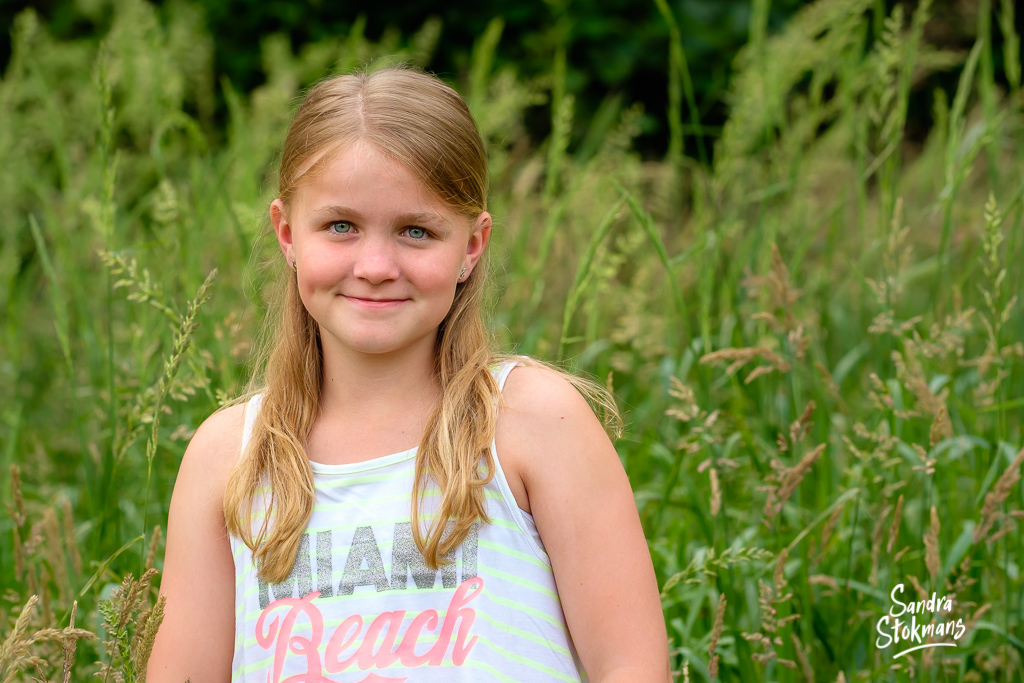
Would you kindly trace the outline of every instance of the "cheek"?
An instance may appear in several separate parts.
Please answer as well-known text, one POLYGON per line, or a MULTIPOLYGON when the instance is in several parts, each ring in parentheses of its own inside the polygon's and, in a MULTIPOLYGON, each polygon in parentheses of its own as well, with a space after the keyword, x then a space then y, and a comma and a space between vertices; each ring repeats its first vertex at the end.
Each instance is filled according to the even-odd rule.
POLYGON ((339 279, 339 275, 329 262, 324 262, 314 258, 308 258, 304 261, 300 260, 298 273, 290 274, 297 279, 298 291, 302 301, 308 310, 313 306, 324 303, 326 297, 334 291, 339 279))
POLYGON ((451 258, 438 258, 431 261, 413 265, 411 263, 406 271, 411 279, 415 279, 421 289, 436 294, 441 294, 450 291, 451 295, 454 295, 458 269, 454 266, 451 258))

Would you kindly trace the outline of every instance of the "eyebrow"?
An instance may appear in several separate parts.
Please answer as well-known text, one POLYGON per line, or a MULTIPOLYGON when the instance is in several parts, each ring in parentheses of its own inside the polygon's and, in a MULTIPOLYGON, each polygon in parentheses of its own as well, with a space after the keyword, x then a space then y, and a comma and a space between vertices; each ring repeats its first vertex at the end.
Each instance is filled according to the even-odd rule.
MULTIPOLYGON (((437 213, 427 212, 414 212, 397 216, 396 222, 407 223, 439 223, 446 226, 449 222, 443 216, 437 213)), ((358 211, 348 207, 337 205, 324 205, 312 211, 313 216, 319 219, 337 215, 350 215, 357 219, 362 218, 362 214, 358 211)))

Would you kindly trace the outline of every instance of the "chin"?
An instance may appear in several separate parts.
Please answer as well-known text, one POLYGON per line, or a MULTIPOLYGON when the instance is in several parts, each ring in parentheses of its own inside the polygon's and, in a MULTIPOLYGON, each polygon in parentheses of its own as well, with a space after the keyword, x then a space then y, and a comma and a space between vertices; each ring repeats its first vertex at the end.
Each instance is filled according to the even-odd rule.
MULTIPOLYGON (((410 334, 409 329, 401 332, 392 328, 386 329, 371 325, 367 326, 351 324, 341 327, 345 334, 333 334, 321 326, 321 334, 326 334, 333 338, 333 345, 357 353, 376 355, 382 355, 400 352, 423 344, 425 337, 431 337, 430 331, 426 335, 410 334)), ((436 328, 432 338, 436 338, 436 328)))
POLYGON ((340 340, 341 345, 359 353, 378 355, 388 354, 400 351, 415 345, 415 341, 393 339, 395 338, 365 336, 367 337, 351 338, 340 340))

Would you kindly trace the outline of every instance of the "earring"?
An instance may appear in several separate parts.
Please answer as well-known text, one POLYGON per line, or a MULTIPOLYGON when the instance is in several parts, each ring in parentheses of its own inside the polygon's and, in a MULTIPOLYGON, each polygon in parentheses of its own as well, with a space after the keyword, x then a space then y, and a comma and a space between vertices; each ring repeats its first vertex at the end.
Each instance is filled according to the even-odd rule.
POLYGON ((466 269, 464 266, 461 270, 459 277, 457 281, 457 282, 461 282, 465 279, 466 275, 466 269))
POLYGON ((291 264, 293 271, 295 271, 297 274, 297 261, 295 260, 293 260, 291 264))

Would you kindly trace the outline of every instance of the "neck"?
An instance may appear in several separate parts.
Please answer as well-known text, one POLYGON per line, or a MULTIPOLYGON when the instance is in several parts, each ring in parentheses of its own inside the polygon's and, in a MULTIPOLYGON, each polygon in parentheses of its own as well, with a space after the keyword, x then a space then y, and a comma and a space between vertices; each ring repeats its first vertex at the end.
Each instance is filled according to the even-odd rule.
MULTIPOLYGON (((324 377, 320 400, 320 416, 328 420, 367 425, 393 419, 405 419, 415 416, 425 420, 440 393, 433 371, 436 336, 430 335, 415 344, 396 352, 376 354, 361 353, 326 342, 323 348, 324 377)), ((322 339, 330 340, 330 336, 322 335, 322 339)))

